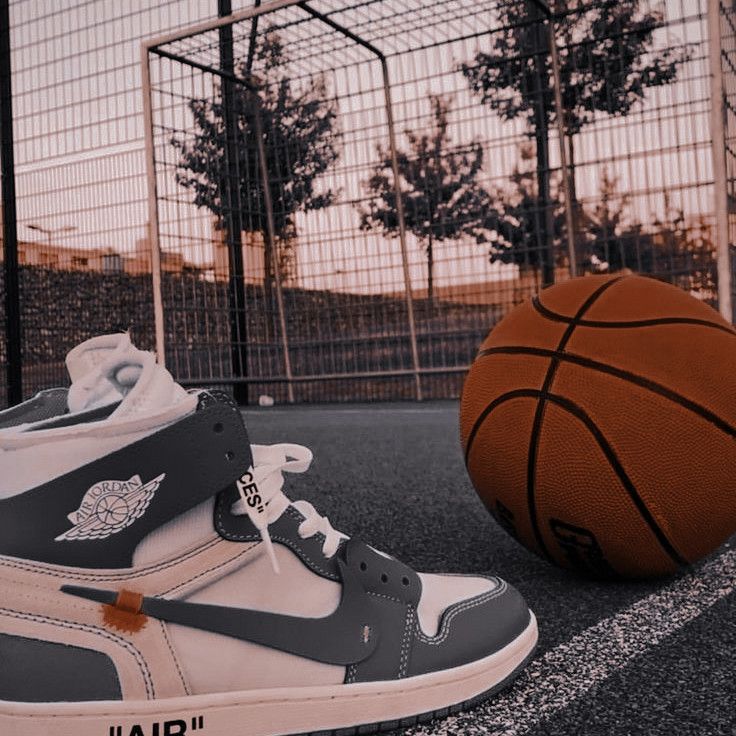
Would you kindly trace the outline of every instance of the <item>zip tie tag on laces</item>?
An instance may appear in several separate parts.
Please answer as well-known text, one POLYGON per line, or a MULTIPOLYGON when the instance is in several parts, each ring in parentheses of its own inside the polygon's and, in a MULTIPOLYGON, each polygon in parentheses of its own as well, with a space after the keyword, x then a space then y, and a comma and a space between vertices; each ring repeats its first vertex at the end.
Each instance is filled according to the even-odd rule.
POLYGON ((254 477, 254 470, 252 466, 247 472, 236 481, 237 488, 246 510, 247 514, 251 521, 258 530, 265 546, 274 571, 277 575, 281 572, 268 530, 267 505, 259 489, 254 477))

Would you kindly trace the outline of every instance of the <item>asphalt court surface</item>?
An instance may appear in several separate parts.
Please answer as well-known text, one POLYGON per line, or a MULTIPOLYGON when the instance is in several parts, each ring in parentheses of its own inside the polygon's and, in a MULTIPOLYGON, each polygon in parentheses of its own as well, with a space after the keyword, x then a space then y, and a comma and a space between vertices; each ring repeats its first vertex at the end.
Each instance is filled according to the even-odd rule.
POLYGON ((394 555, 423 572, 493 572, 519 588, 538 618, 541 634, 536 658, 511 688, 477 709, 412 730, 412 734, 528 734, 535 735, 632 734, 736 734, 736 538, 680 576, 656 582, 616 583, 592 582, 553 567, 521 547, 496 525, 476 495, 465 472, 458 437, 457 402, 432 402, 330 406, 279 407, 247 410, 244 415, 253 443, 295 442, 309 446, 316 457, 308 474, 287 477, 287 494, 309 500, 340 529, 394 555))

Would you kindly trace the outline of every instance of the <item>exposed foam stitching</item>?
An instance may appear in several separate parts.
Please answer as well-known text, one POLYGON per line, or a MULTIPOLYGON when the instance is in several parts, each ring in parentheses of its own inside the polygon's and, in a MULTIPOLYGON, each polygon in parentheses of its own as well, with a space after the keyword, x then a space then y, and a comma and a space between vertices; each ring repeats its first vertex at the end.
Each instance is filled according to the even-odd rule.
POLYGON ((399 679, 405 677, 408 669, 408 665, 410 646, 412 638, 412 625, 414 618, 414 608, 411 606, 407 606, 407 613, 405 619, 404 631, 402 635, 402 642, 401 646, 398 676, 399 679))
MULTIPOLYGON (((56 599, 57 603, 60 592, 47 588, 41 588, 33 585, 34 591, 40 591, 42 595, 33 594, 29 592, 23 592, 15 591, 14 596, 30 603, 44 604, 54 600, 56 593, 56 599)), ((79 599, 71 599, 65 602, 66 608, 87 613, 90 609, 90 603, 82 601, 79 599)), ((18 585, 22 586, 26 584, 13 581, 13 585, 18 585)))
POLYGON ((233 563, 250 552, 254 548, 250 545, 247 549, 241 550, 238 554, 207 569, 197 574, 169 589, 161 592, 160 595, 170 595, 177 591, 185 587, 191 583, 215 571, 233 563))
POLYGON ((345 679, 345 683, 348 684, 354 683, 356 678, 357 672, 357 665, 353 664, 348 666, 345 679))
POLYGON ((86 573, 71 569, 60 571, 57 566, 48 566, 44 563, 26 562, 26 561, 0 557, 0 567, 7 567, 68 580, 105 581, 127 580, 141 577, 175 567, 209 549, 213 546, 222 542, 220 538, 216 537, 185 554, 150 567, 144 567, 137 571, 133 571, 105 573, 86 573))
POLYGON ((86 631, 102 637, 119 645, 133 655, 141 670, 149 699, 155 699, 155 689, 149 668, 140 651, 127 640, 112 634, 101 628, 93 626, 35 614, 30 614, 6 608, 0 608, 0 615, 6 615, 11 618, 34 621, 40 623, 46 623, 74 630, 86 631))
POLYGON ((182 671, 179 660, 175 652, 169 636, 167 626, 163 621, 158 621, 165 641, 171 654, 171 656, 177 671, 184 690, 186 695, 191 695, 190 689, 182 671))

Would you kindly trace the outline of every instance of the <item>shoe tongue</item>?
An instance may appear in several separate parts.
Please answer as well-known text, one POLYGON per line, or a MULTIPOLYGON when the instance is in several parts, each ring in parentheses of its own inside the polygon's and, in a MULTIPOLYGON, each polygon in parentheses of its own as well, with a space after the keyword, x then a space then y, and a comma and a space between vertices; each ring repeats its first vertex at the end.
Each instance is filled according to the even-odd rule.
POLYGON ((68 396, 68 408, 71 413, 86 411, 120 402, 110 417, 119 417, 148 413, 177 403, 187 396, 186 390, 174 382, 172 375, 163 367, 157 364, 152 353, 140 350, 133 346, 128 335, 124 334, 98 336, 79 345, 68 354, 66 362, 72 383, 68 396))
POLYGON ((89 339, 72 349, 66 356, 66 367, 73 384, 98 367, 114 353, 133 353, 137 349, 131 344, 130 336, 126 333, 119 333, 99 336, 89 339))

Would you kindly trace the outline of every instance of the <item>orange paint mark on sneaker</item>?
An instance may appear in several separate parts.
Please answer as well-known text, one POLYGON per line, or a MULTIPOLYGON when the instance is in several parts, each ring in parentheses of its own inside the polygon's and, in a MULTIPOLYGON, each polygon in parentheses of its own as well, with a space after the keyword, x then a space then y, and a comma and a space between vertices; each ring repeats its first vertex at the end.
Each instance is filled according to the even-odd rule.
POLYGON ((144 595, 126 590, 120 590, 114 604, 102 606, 104 624, 126 633, 136 633, 143 629, 147 621, 146 615, 141 612, 144 595))

